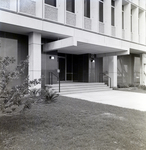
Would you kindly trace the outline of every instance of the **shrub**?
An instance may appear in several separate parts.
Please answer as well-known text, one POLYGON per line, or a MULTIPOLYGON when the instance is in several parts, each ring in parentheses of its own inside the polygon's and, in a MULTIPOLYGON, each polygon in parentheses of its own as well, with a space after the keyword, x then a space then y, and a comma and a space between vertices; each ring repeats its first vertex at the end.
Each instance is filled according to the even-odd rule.
POLYGON ((58 99, 57 98, 59 95, 57 92, 52 89, 48 87, 44 90, 42 90, 42 98, 43 98, 45 103, 49 103, 54 102, 58 99))
POLYGON ((14 70, 10 70, 10 66, 15 62, 15 59, 12 57, 6 57, 4 58, 0 57, 0 107, 3 113, 4 112, 8 112, 10 113, 16 110, 16 108, 20 107, 21 106, 23 111, 24 110, 27 108, 30 108, 32 102, 31 99, 32 94, 36 93, 37 92, 30 92, 30 91, 29 88, 38 84, 40 84, 41 80, 42 79, 35 79, 31 81, 30 81, 28 77, 26 77, 21 85, 17 85, 12 87, 9 86, 12 81, 19 78, 23 74, 25 70, 28 66, 28 59, 27 59, 23 61, 18 65, 16 67, 14 70), (30 93, 31 93, 31 95, 30 97, 30 93))

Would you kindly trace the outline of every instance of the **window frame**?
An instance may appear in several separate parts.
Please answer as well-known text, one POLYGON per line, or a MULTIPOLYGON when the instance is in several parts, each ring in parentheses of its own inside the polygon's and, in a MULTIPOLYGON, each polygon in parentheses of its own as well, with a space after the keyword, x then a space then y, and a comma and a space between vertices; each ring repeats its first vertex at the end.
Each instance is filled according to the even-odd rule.
POLYGON ((99 21, 103 23, 104 21, 104 0, 99 0, 99 21), (102 12, 101 14, 100 8, 100 4, 102 4, 102 12))

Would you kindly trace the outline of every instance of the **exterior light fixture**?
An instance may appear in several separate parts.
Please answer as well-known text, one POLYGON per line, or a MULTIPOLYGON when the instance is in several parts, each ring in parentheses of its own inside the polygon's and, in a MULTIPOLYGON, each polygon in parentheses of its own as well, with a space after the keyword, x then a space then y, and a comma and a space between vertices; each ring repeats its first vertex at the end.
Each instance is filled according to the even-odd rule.
POLYGON ((54 60, 56 58, 54 56, 50 56, 50 59, 54 60))
POLYGON ((90 59, 92 60, 90 61, 94 63, 96 61, 94 59, 90 59))

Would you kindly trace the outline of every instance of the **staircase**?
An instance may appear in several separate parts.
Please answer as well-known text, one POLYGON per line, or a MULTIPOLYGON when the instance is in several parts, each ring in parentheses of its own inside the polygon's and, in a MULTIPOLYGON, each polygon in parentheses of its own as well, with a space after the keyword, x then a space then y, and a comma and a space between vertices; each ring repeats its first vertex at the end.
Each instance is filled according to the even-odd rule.
MULTIPOLYGON (((74 94, 79 93, 95 92, 102 91, 108 91, 113 89, 111 88, 110 88, 104 83, 87 83, 75 82, 71 82, 69 83, 61 83, 60 86, 60 95, 74 94)), ((49 87, 53 89, 58 92, 59 92, 59 86, 58 84, 54 84, 52 85, 46 85, 46 87, 49 87)))

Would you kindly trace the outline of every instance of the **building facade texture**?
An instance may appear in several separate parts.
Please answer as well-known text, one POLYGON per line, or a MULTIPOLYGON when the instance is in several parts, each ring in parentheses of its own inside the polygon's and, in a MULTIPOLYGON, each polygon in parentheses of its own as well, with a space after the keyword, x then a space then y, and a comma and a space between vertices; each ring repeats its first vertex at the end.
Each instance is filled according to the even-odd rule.
MULTIPOLYGON (((111 79, 111 83, 112 87, 117 87, 118 84, 137 84, 146 85, 146 0, 0 0, 0 56, 4 57, 7 56, 15 58, 17 64, 22 60, 29 56, 29 67, 25 74, 29 75, 30 79, 36 79, 42 76, 44 77, 42 81, 42 86, 49 83, 49 71, 57 74, 60 69, 60 81, 83 82, 101 82, 102 73, 106 73, 111 79)), ((16 83, 19 84, 23 81, 21 77, 16 83)), ((54 76, 54 82, 58 81, 54 76)))

